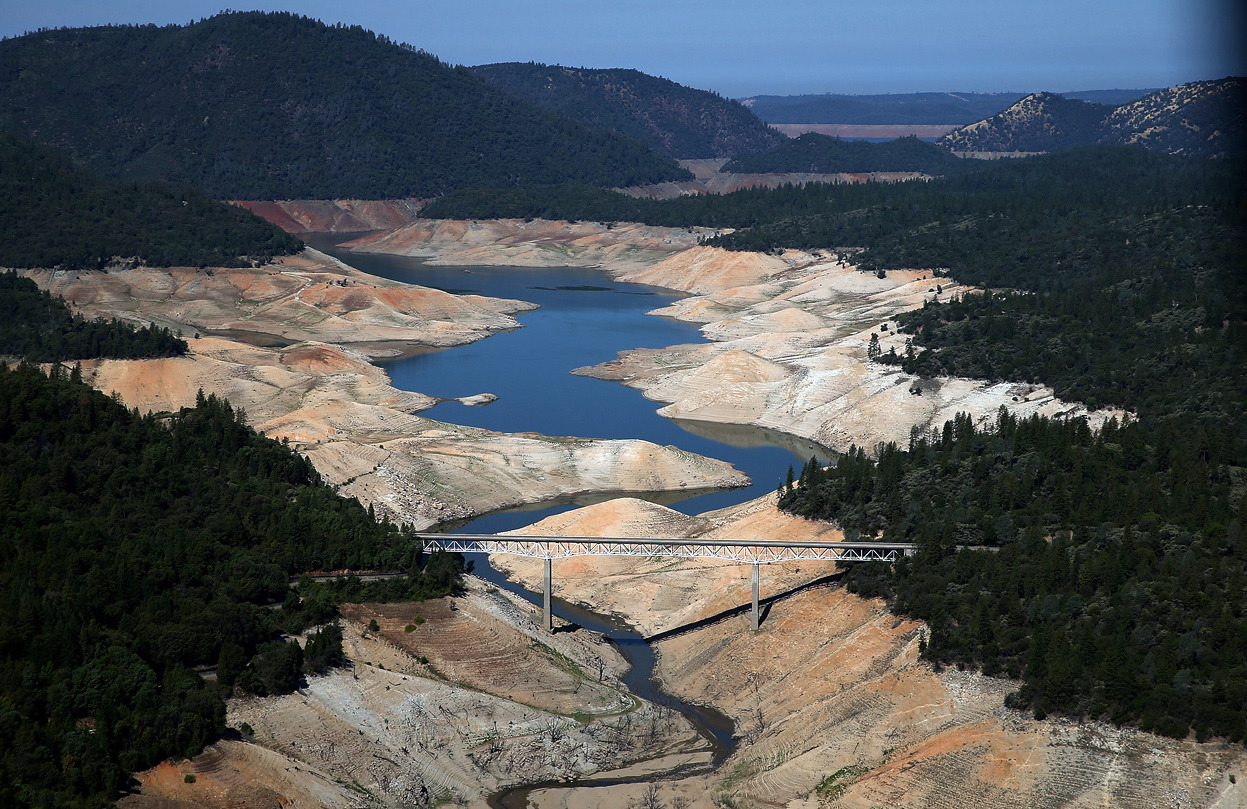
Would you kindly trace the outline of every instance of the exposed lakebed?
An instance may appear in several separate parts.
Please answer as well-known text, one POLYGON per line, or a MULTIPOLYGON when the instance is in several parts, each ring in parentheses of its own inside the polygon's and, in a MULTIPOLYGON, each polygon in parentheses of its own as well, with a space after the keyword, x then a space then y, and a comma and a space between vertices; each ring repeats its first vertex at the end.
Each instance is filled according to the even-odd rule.
MULTIPOLYGON (((662 288, 615 282, 603 271, 594 269, 431 265, 410 257, 355 253, 335 247, 349 237, 340 234, 310 237, 309 243, 360 270, 382 277, 457 293, 516 299, 538 304, 541 308, 518 316, 524 328, 451 349, 420 352, 381 364, 398 388, 450 400, 487 392, 499 398, 486 406, 470 407, 447 401, 421 414, 430 418, 504 432, 538 432, 546 435, 600 438, 639 438, 727 461, 748 474, 754 483, 745 489, 695 494, 683 500, 669 492, 655 498, 689 515, 740 503, 774 490, 791 465, 799 467, 812 453, 826 458, 825 450, 788 436, 753 427, 669 421, 656 413, 658 405, 623 385, 570 374, 573 369, 613 360, 621 350, 706 342, 695 326, 645 314, 683 296, 662 288)), ((632 693, 685 714, 699 731, 716 764, 734 749, 732 721, 718 711, 684 702, 662 692, 653 680, 654 652, 640 636, 618 622, 560 601, 556 610, 560 616, 611 639, 633 665, 625 683, 632 693)), ((459 529, 487 533, 513 529, 585 502, 581 500, 486 515, 459 529)), ((487 557, 474 558, 478 574, 536 603, 540 596, 511 582, 490 568, 487 557)), ((529 792, 554 784, 540 784, 510 789, 491 797, 492 806, 526 806, 529 792)), ((575 782, 578 786, 602 786, 647 778, 613 779, 607 775, 575 782)))
MULTIPOLYGON (((669 420, 655 413, 660 406, 624 385, 570 374, 571 370, 615 359, 619 351, 706 342, 695 325, 645 314, 684 296, 664 288, 616 282, 603 270, 569 267, 437 266, 412 257, 351 252, 335 246, 350 239, 353 234, 317 234, 306 237, 311 245, 369 274, 456 293, 515 299, 537 304, 541 308, 517 316, 524 328, 463 346, 427 351, 380 364, 390 376, 395 387, 449 400, 487 392, 500 397, 491 404, 472 408, 448 401, 420 414, 429 418, 503 432, 591 438, 638 438, 726 461, 750 476, 753 485, 736 490, 694 494, 682 500, 670 492, 654 499, 690 515, 732 505, 772 492, 782 482, 790 465, 799 468, 814 453, 826 461, 827 451, 800 439, 755 427, 669 420)), ((473 532, 491 533, 527 525, 551 513, 585 504, 591 499, 579 498, 573 502, 486 515, 471 522, 473 532)))

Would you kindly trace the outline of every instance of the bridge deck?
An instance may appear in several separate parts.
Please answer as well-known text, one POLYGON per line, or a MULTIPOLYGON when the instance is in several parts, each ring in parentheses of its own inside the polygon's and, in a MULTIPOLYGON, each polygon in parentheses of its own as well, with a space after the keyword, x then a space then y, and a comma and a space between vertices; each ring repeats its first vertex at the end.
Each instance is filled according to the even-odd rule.
POLYGON ((429 546, 459 553, 502 553, 544 559, 544 624, 548 632, 553 630, 552 602, 552 559, 593 555, 646 557, 713 558, 752 564, 752 630, 760 627, 759 606, 760 564, 800 560, 823 560, 837 562, 895 561, 898 556, 913 554, 915 545, 907 543, 821 542, 774 540, 614 538, 595 537, 512 536, 506 535, 416 533, 416 537, 429 546))
POLYGON ((417 537, 427 545, 461 553, 501 553, 546 559, 593 555, 650 557, 709 558, 756 564, 799 560, 856 561, 895 561, 898 555, 911 555, 916 547, 911 543, 793 541, 781 540, 695 539, 523 536, 480 534, 446 534, 416 533, 417 537))

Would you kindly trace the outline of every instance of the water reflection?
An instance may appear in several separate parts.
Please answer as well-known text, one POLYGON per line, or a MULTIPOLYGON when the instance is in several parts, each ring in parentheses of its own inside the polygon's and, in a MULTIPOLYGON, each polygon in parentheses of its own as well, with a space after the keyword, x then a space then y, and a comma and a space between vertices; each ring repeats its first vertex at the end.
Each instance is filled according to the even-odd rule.
POLYGON ((671 419, 673 424, 692 434, 738 448, 777 447, 787 451, 797 458, 816 458, 821 465, 831 465, 839 454, 821 445, 788 434, 756 426, 683 419, 671 419))

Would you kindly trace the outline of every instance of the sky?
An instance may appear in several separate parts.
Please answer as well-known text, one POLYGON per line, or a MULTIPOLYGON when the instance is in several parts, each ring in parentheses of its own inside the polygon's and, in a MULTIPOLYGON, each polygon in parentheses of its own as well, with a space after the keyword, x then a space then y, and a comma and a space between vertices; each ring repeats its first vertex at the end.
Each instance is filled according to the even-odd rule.
MULTIPOLYGON (((530 61, 597 68, 628 67, 737 99, 759 94, 888 93, 929 91, 1020 92, 1152 88, 1243 74, 1241 3, 1236 0, 784 0, 369 0, 352 4, 334 0, 262 0, 239 8, 291 11, 328 22, 358 25, 423 49, 452 64, 530 61)), ((15 36, 44 27, 73 27, 120 23, 185 24, 223 11, 217 0, 0 0, 0 36, 15 36)))

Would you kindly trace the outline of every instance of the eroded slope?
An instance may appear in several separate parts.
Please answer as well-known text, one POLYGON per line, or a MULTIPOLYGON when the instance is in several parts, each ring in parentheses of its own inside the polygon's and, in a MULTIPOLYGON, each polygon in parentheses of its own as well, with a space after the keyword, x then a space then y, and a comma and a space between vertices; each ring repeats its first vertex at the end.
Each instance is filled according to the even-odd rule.
MULTIPOLYGON (((457 345, 520 325, 507 313, 531 309, 531 304, 450 293, 378 279, 311 251, 279 264, 242 270, 132 269, 106 273, 34 271, 29 275, 88 316, 112 316, 169 326, 189 336, 188 356, 154 360, 90 362, 84 369, 88 382, 143 411, 172 411, 194 403, 199 390, 221 396, 246 412, 250 423, 274 438, 287 439, 311 459, 323 477, 345 495, 357 497, 389 519, 422 528, 509 507, 553 499, 608 492, 731 488, 748 484, 748 478, 722 462, 638 440, 605 441, 497 433, 432 421, 415 415, 440 400, 417 393, 398 390, 369 359, 429 347, 457 345)), ((483 405, 495 398, 485 390, 460 401, 483 405)))
POLYGON ((620 359, 574 372, 623 383, 642 391, 646 397, 667 404, 657 412, 674 419, 761 426, 799 437, 842 452, 852 445, 872 447, 883 440, 906 444, 912 427, 937 428, 960 412, 968 412, 978 421, 993 419, 1002 404, 1018 415, 1089 415, 1093 426, 1109 415, 1056 399, 1050 389, 1040 386, 957 378, 922 379, 901 372, 897 366, 867 360, 871 334, 877 334, 881 353, 906 351, 906 336, 896 331, 896 315, 927 303, 963 294, 970 289, 924 271, 889 271, 883 276, 862 272, 843 260, 791 251, 780 257, 698 246, 642 270, 615 273, 622 280, 667 286, 694 294, 654 313, 698 324, 710 343, 621 352, 620 359))
POLYGON ((161 766, 140 774, 141 790, 122 805, 147 809, 273 805, 296 807, 337 806, 425 806, 447 801, 483 806, 483 797, 508 785, 539 779, 560 779, 614 769, 651 756, 673 755, 676 762, 705 759, 704 744, 678 713, 632 698, 617 680, 628 667, 610 645, 585 632, 546 635, 530 617, 530 606, 476 579, 468 579, 468 592, 459 597, 417 604, 344 606, 344 644, 349 666, 312 679, 299 692, 279 697, 237 697, 229 702, 228 724, 244 731, 244 741, 222 741, 192 760, 161 766))
MULTIPOLYGON (((820 806, 987 807, 1242 806, 1247 755, 1240 745, 1175 740, 1096 722, 1037 721, 1002 704, 1017 683, 950 669, 938 673, 918 658, 924 625, 892 615, 882 601, 857 598, 837 586, 808 589, 772 605, 759 632, 750 632, 748 616, 733 617, 659 641, 659 673, 665 688, 687 700, 707 702, 729 714, 735 722, 739 750, 712 776, 659 783, 657 797, 665 802, 682 796, 693 809, 722 805, 814 808, 820 806)), ((618 613, 647 630, 671 627, 717 611, 722 601, 748 602, 748 579, 700 561, 659 564, 652 560, 586 558, 554 568, 561 597, 618 613)), ((698 536, 700 531, 741 538, 771 538, 791 527, 801 537, 831 527, 784 516, 767 499, 692 519, 637 501, 620 501, 551 517, 527 529, 533 533, 583 535, 596 530, 640 536, 698 536)), ((534 807, 625 806, 644 797, 645 786, 545 790, 532 796, 534 807)), ((801 566, 804 577, 815 573, 812 562, 766 565, 762 575, 764 595, 798 576, 781 568, 801 566)), ((538 566, 506 562, 523 580, 537 577, 538 566)))

